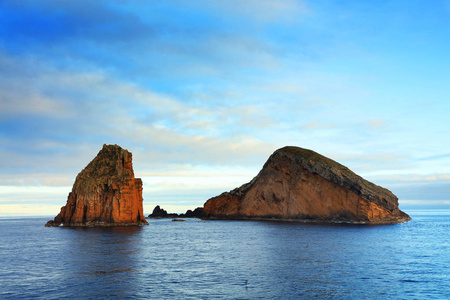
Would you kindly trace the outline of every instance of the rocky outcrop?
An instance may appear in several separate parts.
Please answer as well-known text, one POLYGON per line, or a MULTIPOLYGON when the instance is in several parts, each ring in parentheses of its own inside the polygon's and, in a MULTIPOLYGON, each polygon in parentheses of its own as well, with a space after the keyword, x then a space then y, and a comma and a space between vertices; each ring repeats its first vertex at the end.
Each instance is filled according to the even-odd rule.
POLYGON ((190 210, 187 210, 186 213, 182 214, 173 213, 169 213, 158 205, 154 208, 153 213, 148 216, 148 218, 160 219, 158 218, 201 218, 204 216, 203 213, 203 208, 201 207, 197 207, 194 211, 190 210))
POLYGON ((143 213, 142 182, 140 178, 135 178, 132 166, 132 154, 126 150, 116 145, 104 145, 102 149, 98 154, 77 176, 71 192, 69 193, 67 204, 61 208, 60 213, 56 216, 54 220, 49 221, 45 226, 112 226, 135 225, 148 225, 143 213))
POLYGON ((190 218, 203 218, 204 216, 204 212, 203 207, 197 207, 197 208, 192 211, 193 210, 187 210, 186 213, 181 217, 190 218))
POLYGON ((171 218, 178 217, 179 215, 175 213, 171 213, 169 214, 166 210, 162 209, 158 204, 154 209, 152 213, 152 214, 149 215, 148 218, 171 218))
POLYGON ((210 199, 204 205, 205 218, 235 219, 272 219, 314 221, 364 223, 394 223, 407 221, 411 218, 398 208, 398 198, 391 192, 364 179, 342 165, 313 151, 297 147, 285 147, 276 151, 271 155, 258 175, 250 182, 240 187, 210 199))

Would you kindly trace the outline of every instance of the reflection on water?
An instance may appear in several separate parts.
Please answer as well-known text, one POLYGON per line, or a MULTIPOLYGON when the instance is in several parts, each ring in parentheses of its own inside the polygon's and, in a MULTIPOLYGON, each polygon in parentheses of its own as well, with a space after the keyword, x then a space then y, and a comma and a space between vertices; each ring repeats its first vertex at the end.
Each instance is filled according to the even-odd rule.
POLYGON ((68 284, 76 277, 76 285, 81 288, 84 286, 91 287, 91 289, 81 291, 76 295, 81 297, 91 295, 96 297, 105 296, 105 294, 113 294, 119 296, 131 295, 136 293, 136 287, 133 281, 128 280, 129 274, 136 273, 142 273, 142 267, 139 261, 143 228, 135 226, 129 226, 125 227, 90 227, 68 228, 58 228, 68 234, 68 241, 66 245, 66 251, 62 257, 62 262, 70 272, 64 274, 62 280, 68 284), (105 286, 97 292, 95 292, 95 287, 103 285, 105 286))
POLYGON ((437 298, 444 299, 450 297, 448 266, 450 262, 448 234, 450 215, 416 215, 409 223, 384 226, 303 224, 299 223, 232 221, 204 221, 190 219, 185 222, 172 222, 168 220, 150 220, 150 226, 136 227, 81 228, 44 228, 45 220, 8 221, 0 220, 0 298, 28 298, 37 297, 58 298, 112 298, 217 299, 318 298, 322 299, 437 298))

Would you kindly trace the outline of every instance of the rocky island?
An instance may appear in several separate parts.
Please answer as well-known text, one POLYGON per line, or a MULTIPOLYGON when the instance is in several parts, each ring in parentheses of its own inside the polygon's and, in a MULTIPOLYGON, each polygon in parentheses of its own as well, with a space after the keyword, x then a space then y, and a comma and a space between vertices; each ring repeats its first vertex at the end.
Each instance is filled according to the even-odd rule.
POLYGON ((98 154, 77 176, 71 192, 69 193, 66 205, 62 207, 60 212, 54 219, 47 222, 46 226, 117 226, 140 225, 148 225, 143 213, 142 182, 140 178, 135 178, 132 165, 132 154, 126 150, 117 145, 104 145, 98 154))
POLYGON ((202 218, 203 216, 203 209, 202 207, 198 207, 192 211, 193 210, 187 210, 186 213, 182 214, 173 213, 169 213, 158 205, 154 208, 152 214, 148 215, 148 218, 152 219, 171 218, 202 218))
POLYGON ((204 205, 204 217, 211 219, 260 219, 329 222, 366 223, 383 224, 396 223, 408 221, 410 217, 398 208, 398 199, 393 193, 362 178, 344 166, 311 150, 289 146, 277 150, 269 158, 257 176, 248 183, 229 192, 225 192, 208 200, 204 205))

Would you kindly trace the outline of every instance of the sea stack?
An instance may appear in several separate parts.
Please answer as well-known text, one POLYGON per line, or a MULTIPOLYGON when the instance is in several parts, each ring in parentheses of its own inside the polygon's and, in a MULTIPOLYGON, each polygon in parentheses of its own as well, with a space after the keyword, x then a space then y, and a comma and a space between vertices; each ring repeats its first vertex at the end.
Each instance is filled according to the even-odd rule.
POLYGON ((254 179, 238 188, 209 199, 204 205, 204 214, 206 218, 217 219, 260 219, 292 220, 318 222, 339 222, 384 224, 406 222, 411 218, 398 208, 398 199, 393 193, 362 178, 344 166, 311 150, 289 146, 277 150, 269 158, 259 173, 254 179))
POLYGON ((77 176, 71 192, 70 191, 66 205, 62 207, 60 212, 54 219, 47 222, 46 226, 117 226, 140 225, 148 225, 143 213, 142 182, 140 178, 135 178, 132 165, 132 154, 126 150, 117 145, 103 145, 102 149, 97 155, 77 176))

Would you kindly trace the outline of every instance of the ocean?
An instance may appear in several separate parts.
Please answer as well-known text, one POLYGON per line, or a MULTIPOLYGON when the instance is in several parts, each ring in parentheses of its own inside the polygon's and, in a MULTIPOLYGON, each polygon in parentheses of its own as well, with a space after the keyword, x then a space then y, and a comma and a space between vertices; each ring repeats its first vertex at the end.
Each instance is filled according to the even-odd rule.
POLYGON ((150 226, 99 228, 47 228, 43 226, 49 218, 0 218, 0 299, 237 299, 450 299, 450 212, 409 212, 413 219, 407 223, 387 225, 312 224, 260 221, 206 221, 187 218, 185 222, 174 222, 169 219, 150 219, 150 226))

